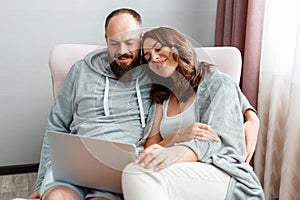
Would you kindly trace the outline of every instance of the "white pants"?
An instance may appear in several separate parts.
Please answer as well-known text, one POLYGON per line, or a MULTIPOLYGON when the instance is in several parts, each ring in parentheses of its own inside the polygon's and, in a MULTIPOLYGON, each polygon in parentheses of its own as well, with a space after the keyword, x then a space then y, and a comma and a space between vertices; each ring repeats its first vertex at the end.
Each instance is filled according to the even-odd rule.
POLYGON ((211 199, 216 200, 221 199, 225 199, 230 181, 231 177, 221 170, 212 165, 199 162, 183 162, 181 163, 177 163, 170 166, 165 169, 159 171, 147 170, 136 165, 130 164, 124 169, 122 177, 122 183, 124 198, 127 200, 157 200, 155 199, 164 200, 176 200, 211 199))

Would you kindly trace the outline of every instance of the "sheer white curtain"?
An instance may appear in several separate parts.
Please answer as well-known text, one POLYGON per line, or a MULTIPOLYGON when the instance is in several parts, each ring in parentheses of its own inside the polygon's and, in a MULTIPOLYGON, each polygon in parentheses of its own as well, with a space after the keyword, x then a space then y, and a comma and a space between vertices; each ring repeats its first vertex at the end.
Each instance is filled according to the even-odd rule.
POLYGON ((261 127, 254 161, 255 165, 255 170, 262 183, 266 195, 266 199, 300 199, 300 98, 300 0, 266 0, 265 12, 260 72, 258 102, 258 113, 261 123, 261 127))

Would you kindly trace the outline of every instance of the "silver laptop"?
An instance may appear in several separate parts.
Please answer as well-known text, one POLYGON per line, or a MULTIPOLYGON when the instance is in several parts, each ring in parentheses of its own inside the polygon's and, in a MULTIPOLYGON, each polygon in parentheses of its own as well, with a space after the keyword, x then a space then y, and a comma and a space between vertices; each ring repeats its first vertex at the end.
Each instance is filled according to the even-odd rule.
POLYGON ((134 144, 127 144, 85 137, 76 135, 48 132, 49 144, 53 170, 53 175, 55 180, 70 183, 81 186, 114 192, 118 193, 122 193, 121 184, 121 176, 123 168, 129 163, 134 161, 137 156, 136 148, 134 144))

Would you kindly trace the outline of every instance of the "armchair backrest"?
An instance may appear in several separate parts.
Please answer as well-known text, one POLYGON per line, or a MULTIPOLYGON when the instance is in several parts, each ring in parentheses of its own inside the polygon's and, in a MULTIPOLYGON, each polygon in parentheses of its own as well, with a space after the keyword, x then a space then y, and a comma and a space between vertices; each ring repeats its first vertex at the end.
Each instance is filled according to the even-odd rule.
POLYGON ((96 45, 74 44, 59 44, 54 47, 51 52, 49 60, 49 64, 52 82, 52 89, 53 97, 56 97, 59 91, 59 90, 63 84, 67 74, 73 64, 81 59, 90 52, 96 49, 97 47, 96 45))
MULTIPOLYGON (((81 59, 90 52, 96 49, 101 47, 95 45, 75 44, 59 44, 54 47, 50 55, 49 61, 49 65, 51 74, 52 81, 53 97, 57 97, 56 96, 64 81, 69 70, 74 63, 81 59)), ((219 70, 229 75, 239 84, 241 72, 242 60, 240 52, 237 48, 233 47, 202 47, 200 48, 195 48, 196 51, 200 60, 215 64, 219 66, 219 70)))

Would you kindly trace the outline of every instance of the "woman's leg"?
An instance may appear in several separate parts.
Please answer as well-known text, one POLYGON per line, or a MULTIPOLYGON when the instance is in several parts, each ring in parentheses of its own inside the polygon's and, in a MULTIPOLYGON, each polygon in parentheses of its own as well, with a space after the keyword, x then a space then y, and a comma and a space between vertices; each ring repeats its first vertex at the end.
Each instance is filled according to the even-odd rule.
POLYGON ((221 170, 212 165, 199 162, 184 162, 174 164, 165 169, 156 172, 142 168, 138 166, 131 164, 126 167, 123 172, 122 179, 123 194, 125 199, 136 200, 141 199, 145 200, 152 199, 187 199, 191 200, 195 199, 199 200, 200 199, 225 199, 230 180, 230 176, 225 173, 221 170))

